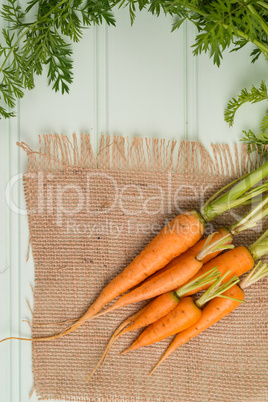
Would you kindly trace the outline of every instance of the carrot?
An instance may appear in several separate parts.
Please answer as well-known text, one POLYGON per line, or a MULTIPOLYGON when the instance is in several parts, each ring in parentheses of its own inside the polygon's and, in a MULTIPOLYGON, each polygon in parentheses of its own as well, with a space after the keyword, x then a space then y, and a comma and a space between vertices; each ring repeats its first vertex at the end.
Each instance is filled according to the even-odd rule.
POLYGON ((226 284, 219 287, 223 277, 219 277, 205 294, 195 302, 191 297, 186 297, 181 300, 176 307, 163 317, 146 328, 134 343, 126 350, 122 354, 135 350, 141 347, 153 344, 179 332, 191 326, 200 319, 202 312, 201 308, 207 301, 219 296, 220 295, 240 280, 235 276, 226 284))
POLYGON ((207 240, 203 248, 200 252, 197 257, 190 256, 167 271, 136 288, 132 291, 124 295, 114 303, 114 305, 98 315, 102 315, 124 306, 144 300, 149 299, 174 289, 175 288, 184 284, 198 272, 199 272, 203 264, 203 258, 208 254, 217 250, 222 250, 235 247, 232 245, 226 245, 226 240, 228 244, 231 236, 227 235, 208 245, 206 243, 210 241, 211 237, 215 234, 211 234, 207 240))
POLYGON ((144 313, 139 316, 130 326, 121 331, 121 335, 148 325, 155 321, 164 316, 172 309, 178 304, 180 299, 175 292, 171 291, 173 292, 168 292, 163 294, 156 298, 152 301, 144 312, 144 313))
POLYGON ((163 228, 160 232, 132 262, 115 278, 104 288, 97 299, 80 319, 69 328, 59 334, 48 337, 32 339, 35 341, 40 340, 54 340, 73 332, 91 318, 96 317, 98 312, 108 303, 120 295, 137 285, 151 275, 166 265, 174 258, 184 252, 195 244, 201 237, 204 231, 205 222, 209 222, 219 215, 232 208, 242 205, 250 199, 260 194, 267 189, 268 185, 262 185, 254 188, 254 190, 248 191, 251 188, 268 174, 268 161, 263 166, 251 173, 229 184, 219 191, 204 204, 201 209, 201 214, 196 211, 187 212, 178 216, 168 225, 163 228), (232 186, 231 190, 225 191, 232 186))
MULTIPOLYGON (((240 246, 228 251, 212 260, 203 266, 197 274, 192 279, 198 278, 199 274, 204 274, 209 271, 213 267, 217 266, 222 276, 228 271, 230 271, 229 275, 226 276, 225 281, 229 280, 232 275, 240 276, 252 269, 254 267, 255 261, 259 259, 268 252, 268 230, 263 233, 263 234, 258 240, 247 248, 243 246, 240 246)), ((204 284, 194 291, 196 292, 201 291, 206 289, 211 284, 204 284)), ((192 290, 185 294, 188 296, 193 294, 192 290)))
MULTIPOLYGON (((198 241, 195 245, 179 256, 176 257, 164 267, 149 277, 143 282, 147 282, 155 277, 156 277, 169 269, 174 267, 176 265, 184 260, 188 257, 192 257, 190 256, 196 257, 198 254, 202 249, 207 239, 207 237, 198 241)), ((224 227, 220 228, 219 228, 217 232, 215 232, 213 239, 215 241, 225 236, 230 233, 229 229, 224 227)), ((203 263, 205 263, 216 257, 220 252, 221 251, 217 251, 209 254, 203 259, 203 263)), ((232 242, 232 238, 230 235, 229 241, 230 242, 225 244, 229 244, 232 242)))
POLYGON ((139 283, 158 270, 163 267, 176 256, 184 252, 198 241, 201 237, 204 231, 204 225, 200 216, 197 212, 191 211, 180 215, 173 220, 170 224, 163 228, 160 232, 131 263, 125 270, 110 282, 101 293, 99 297, 88 312, 87 316, 92 316, 109 302, 139 283))
MULTIPOLYGON (((225 282, 229 280, 232 275, 240 276, 247 270, 251 269, 254 263, 252 257, 247 249, 238 247, 217 258, 215 258, 209 264, 205 264, 195 276, 184 287, 187 291, 183 293, 183 296, 190 296, 198 291, 207 289, 213 282, 209 280, 208 275, 206 281, 200 281, 201 278, 211 272, 213 267, 217 266, 222 276, 228 271, 231 272, 225 276, 225 282), (187 290, 187 286, 193 284, 194 282, 195 286, 191 286, 191 290, 187 290)), ((227 234, 232 235, 238 234, 249 227, 254 227, 258 221, 268 214, 268 196, 249 213, 245 215, 239 222, 227 228, 220 228, 218 232, 214 234, 213 241, 218 240, 227 234)), ((173 260, 165 267, 152 276, 147 279, 144 283, 173 267, 179 262, 190 256, 196 256, 200 252, 206 241, 206 238, 201 240, 194 246, 183 254, 173 260)), ((138 319, 129 327, 125 331, 125 332, 135 328, 139 321, 143 316, 143 315, 138 319)), ((203 260, 203 262, 212 259, 211 257, 218 253, 218 252, 208 254, 203 260)), ((164 307, 167 314, 173 307, 171 304, 168 312, 168 304, 164 307)), ((178 292, 182 292, 180 288, 171 293, 179 296, 178 292)), ((165 293, 161 296, 159 296, 159 303, 162 298, 164 304, 165 293)), ((153 302, 151 304, 151 309, 155 308, 153 302)), ((225 244, 230 244, 227 240, 225 244)), ((233 237, 230 236, 230 242, 233 237)), ((157 302, 158 298, 156 298, 155 303, 157 302)))
POLYGON ((125 350, 122 354, 135 350, 141 347, 153 344, 179 332, 182 331, 197 322, 201 316, 201 311, 196 305, 192 297, 184 297, 177 306, 166 315, 146 328, 139 337, 132 345, 129 349, 125 350))
MULTIPOLYGON (((247 229, 255 227, 257 223, 266 216, 268 215, 268 195, 262 201, 255 206, 251 212, 247 214, 238 222, 227 228, 224 227, 219 229, 217 233, 214 236, 214 241, 221 237, 225 236, 227 234, 236 235, 247 229)), ((189 249, 184 253, 174 259, 163 268, 150 277, 145 281, 147 281, 155 277, 171 268, 189 256, 196 256, 201 250, 206 240, 206 238, 198 241, 194 246, 189 249)), ((209 254, 204 258, 203 262, 204 264, 210 261, 218 255, 220 251, 213 253, 209 254)))
POLYGON ((106 357, 111 347, 116 340, 123 335, 127 333, 149 325, 160 319, 166 315, 178 305, 182 296, 191 288, 197 287, 203 283, 210 282, 217 279, 219 275, 219 271, 215 268, 208 273, 204 275, 199 277, 198 280, 191 281, 188 285, 181 288, 176 292, 169 292, 159 296, 156 298, 140 311, 140 314, 133 318, 130 324, 129 319, 123 322, 117 329, 112 336, 100 360, 95 367, 88 378, 87 381, 91 378, 106 357))
MULTIPOLYGON (((221 319, 229 314, 240 305, 240 302, 228 299, 216 298, 209 303, 204 309, 202 314, 199 320, 194 325, 179 333, 157 365, 155 367, 150 374, 152 374, 157 367, 172 353, 180 346, 188 342, 188 341, 219 321, 221 319)), ((244 299, 244 295, 240 288, 235 285, 224 294, 229 297, 236 298, 242 300, 244 299)))
POLYGON ((216 298, 209 303, 203 310, 200 318, 194 325, 179 333, 169 347, 150 374, 152 374, 167 357, 171 354, 179 347, 183 345, 216 323, 236 309, 240 304, 239 300, 244 301, 244 293, 242 289, 244 289, 259 280, 268 275, 268 269, 267 264, 263 264, 259 269, 261 262, 259 262, 249 275, 241 282, 240 286, 234 285, 223 294, 224 298, 216 298))
POLYGON ((188 293, 189 289, 193 289, 197 288, 201 285, 207 283, 212 283, 217 279, 220 274, 217 268, 213 268, 208 272, 203 275, 200 275, 195 279, 191 281, 186 285, 180 288, 175 292, 174 291, 163 294, 157 297, 149 304, 147 309, 143 313, 137 317, 133 323, 121 332, 121 336, 123 334, 149 325, 163 317, 176 307, 180 301, 181 297, 188 293))
MULTIPOLYGON (((253 258, 250 252, 245 246, 240 246, 228 251, 212 260, 203 266, 200 270, 192 279, 196 277, 200 274, 204 274, 212 268, 216 266, 219 270, 222 275, 229 271, 229 273, 226 278, 227 281, 231 276, 235 275, 240 276, 251 269, 252 269, 255 263, 253 258)), ((185 295, 188 296, 200 291, 207 289, 211 284, 205 284, 196 289, 194 292, 191 290, 185 295)))

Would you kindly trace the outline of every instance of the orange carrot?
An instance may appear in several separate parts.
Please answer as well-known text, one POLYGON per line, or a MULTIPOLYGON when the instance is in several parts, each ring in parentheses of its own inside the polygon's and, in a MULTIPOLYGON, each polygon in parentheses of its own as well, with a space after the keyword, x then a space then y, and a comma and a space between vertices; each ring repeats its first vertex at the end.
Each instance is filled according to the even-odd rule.
MULTIPOLYGON (((233 275, 240 276, 252 269, 254 265, 254 261, 258 260, 264 255, 268 252, 268 230, 266 230, 255 243, 254 243, 247 248, 243 246, 240 246, 228 251, 212 260, 203 266, 199 272, 196 276, 196 279, 200 274, 204 274, 207 272, 213 267, 217 266, 217 267, 220 272, 223 276, 227 271, 231 272, 225 277, 225 282, 233 275)), ((201 291, 206 289, 211 284, 207 284, 199 287, 196 291, 201 291)), ((186 294, 187 296, 193 294, 192 290, 186 294)))
MULTIPOLYGON (((117 308, 118 304, 120 305, 120 301, 129 295, 132 303, 139 300, 143 300, 154 297, 155 295, 159 295, 185 283, 199 271, 202 266, 202 262, 197 259, 199 258, 189 257, 186 260, 171 269, 172 272, 164 273, 158 277, 129 293, 124 296, 120 299, 109 309, 99 315, 103 314, 117 308), (132 296, 133 292, 137 293, 138 295, 135 300, 132 296)), ((47 337, 39 338, 34 338, 33 341, 47 341, 57 339, 72 332, 86 321, 88 320, 88 312, 74 324, 64 331, 62 333, 47 337)), ((209 253, 214 251, 215 247, 220 249, 232 247, 234 246, 222 246, 229 241, 230 234, 226 236, 209 245, 199 253, 200 259, 204 257, 209 253)), ((120 289, 120 293, 124 289, 117 283, 117 285, 120 289)), ((111 285, 115 280, 120 281, 117 276, 110 284, 111 285)), ((129 304, 129 298, 124 305, 129 304)), ((134 274, 133 272, 130 274, 131 278, 134 274)), ((8 338, 11 339, 18 339, 17 337, 15 338, 8 338)), ((210 237, 214 235, 213 233, 210 237)))
MULTIPOLYGON (((203 266, 200 270, 191 280, 198 276, 207 272, 213 267, 217 267, 222 276, 229 270, 229 274, 226 276, 225 281, 228 281, 233 275, 240 276, 246 272, 253 268, 255 262, 253 257, 250 252, 247 248, 243 246, 239 246, 222 254, 214 259, 203 265, 203 266)), ((189 291, 186 295, 188 296, 200 291, 207 289, 211 284, 207 284, 201 286, 194 291, 189 291)))
MULTIPOLYGON (((214 281, 214 282, 204 295, 196 301, 195 301, 190 297, 183 298, 173 310, 169 312, 166 316, 157 321, 145 329, 135 342, 131 346, 131 347, 124 351, 123 354, 130 351, 135 350, 141 347, 146 346, 164 339, 181 331, 183 331, 181 325, 186 329, 192 325, 192 317, 196 317, 199 319, 201 316, 201 307, 210 300, 220 295, 240 280, 235 276, 225 284, 220 286, 221 281, 225 277, 220 277, 214 281), (193 304, 195 307, 195 316, 190 316, 194 312, 189 313, 193 304), (184 302, 187 298, 189 305, 188 309, 185 307, 184 302), (189 315, 189 320, 187 325, 187 318, 189 315)), ((215 271, 219 272, 215 267, 215 271)))
POLYGON ((123 330, 121 331, 120 336, 131 331, 147 326, 156 321, 167 314, 171 310, 176 307, 180 300, 180 299, 175 292, 168 292, 159 296, 152 301, 144 312, 144 313, 139 316, 133 323, 123 330))
POLYGON ((131 347, 124 351, 122 354, 135 350, 141 347, 153 344, 179 332, 191 326, 200 319, 201 315, 201 311, 196 305, 192 297, 184 297, 177 306, 166 315, 146 328, 138 338, 131 346, 131 347))
MULTIPOLYGON (((180 346, 186 343, 193 338, 208 328, 216 323, 224 317, 228 315, 240 305, 240 302, 234 300, 218 298, 215 298, 204 308, 200 318, 196 323, 178 334, 165 353, 153 370, 149 373, 152 374, 161 363, 172 353, 180 346)), ((224 295, 233 298, 244 300, 244 294, 242 290, 235 284, 233 287, 224 293, 224 295)))
POLYGON ((149 325, 160 319, 165 316, 179 304, 181 298, 188 290, 199 286, 200 284, 210 282, 213 280, 215 281, 220 275, 218 270, 215 268, 208 273, 197 278, 197 280, 192 281, 188 284, 179 289, 176 293, 174 292, 169 292, 159 296, 149 303, 147 307, 143 308, 139 315, 132 316, 132 324, 128 319, 121 324, 114 333, 109 342, 100 360, 95 367, 89 376, 87 381, 90 379, 107 356, 110 349, 113 344, 118 338, 127 333, 135 330, 149 325))
MULTIPOLYGON (((227 240, 228 244, 230 235, 226 235, 226 236, 208 245, 199 253, 197 257, 189 257, 184 261, 179 264, 168 271, 135 289, 131 292, 123 296, 111 307, 98 315, 102 315, 115 309, 135 302, 145 300, 169 291, 185 283, 199 271, 203 264, 201 260, 209 253, 214 251, 216 249, 224 249, 234 247, 231 245, 225 245, 227 240)), ((57 339, 72 332, 86 321, 88 320, 87 312, 85 315, 74 324, 61 333, 47 337, 39 338, 33 338, 32 341, 48 341, 57 339)), ((32 339, 12 337, 3 340, 11 339, 30 340, 32 339)), ((212 234, 207 241, 209 243, 210 239, 215 234, 212 234)))
MULTIPOLYGON (((74 331, 82 325, 97 313, 103 307, 118 296, 144 280, 149 276, 164 266, 176 256, 185 251, 200 239, 204 231, 204 222, 200 214, 195 211, 190 211, 178 216, 162 229, 160 232, 130 264, 125 268, 123 272, 114 278, 103 290, 97 299, 80 319, 63 332, 49 337, 39 338, 34 338, 33 341, 42 341, 54 340, 66 335, 74 331)), ((11 339, 19 339, 17 338, 8 338, 11 339)))
POLYGON ((186 285, 180 288, 175 292, 171 292, 165 293, 155 298, 148 306, 143 313, 138 316, 133 323, 123 330, 120 335, 149 325, 153 323, 163 317, 176 307, 180 301, 180 299, 188 293, 189 289, 193 289, 198 288, 201 284, 210 283, 214 283, 220 275, 220 273, 217 268, 213 268, 208 272, 204 274, 199 276, 195 279, 191 281, 186 285))
POLYGON ((120 299, 115 302, 113 306, 106 310, 100 314, 106 314, 106 313, 133 303, 136 303, 140 301, 149 299, 164 293, 164 292, 168 292, 178 286, 182 286, 198 272, 199 272, 203 264, 197 258, 193 257, 189 257, 182 262, 178 264, 169 270, 154 278, 130 292, 123 295, 120 299))
MULTIPOLYGON (((195 245, 179 256, 176 257, 164 267, 151 276, 147 278, 144 282, 144 283, 156 277, 186 259, 186 258, 191 256, 196 257, 198 254, 202 249, 207 239, 207 237, 198 241, 195 245)), ((214 233, 213 241, 215 241, 227 235, 228 234, 230 234, 230 230, 227 228, 223 227, 218 229, 218 231, 214 233)), ((216 252, 208 254, 203 260, 204 264, 209 261, 216 257, 220 252, 221 251, 216 251, 216 252)), ((232 238, 230 235, 229 242, 225 244, 229 244, 232 242, 232 238)))
POLYGON ((199 272, 203 264, 203 258, 212 252, 229 248, 233 248, 235 246, 229 245, 231 235, 229 234, 208 245, 207 244, 214 235, 213 233, 207 240, 204 247, 196 257, 190 256, 165 272, 136 288, 130 292, 124 295, 114 303, 114 305, 98 315, 102 315, 124 306, 154 297, 170 291, 176 287, 184 285, 190 279, 198 272, 199 272))
MULTIPOLYGON (((218 265, 217 263, 221 258, 215 259, 213 263, 204 265, 198 273, 181 289, 181 287, 174 292, 169 292, 169 294, 177 294, 177 296, 189 296, 201 290, 207 289, 213 282, 214 276, 210 281, 210 277, 206 275, 210 272, 212 266, 220 266, 220 274, 225 276, 223 283, 227 282, 232 276, 232 270, 234 275, 239 276, 252 267, 252 259, 250 256, 249 261, 245 257, 244 262, 243 269, 241 269, 241 260, 237 265, 233 261, 228 264, 224 265, 224 257, 218 265), (203 276, 206 276, 206 281, 199 281, 203 276), (186 289, 180 295, 182 289, 186 289), (229 274, 225 274, 229 270, 229 274), (194 286, 189 286, 193 284, 194 282, 194 286)), ((268 196, 250 212, 250 213, 243 217, 241 221, 229 227, 228 229, 222 228, 214 235, 213 240, 218 239, 227 233, 236 234, 244 230, 249 226, 254 227, 256 223, 268 214, 268 196)), ((146 311, 129 326, 122 331, 120 335, 138 328, 141 321, 144 325, 143 326, 148 325, 161 318, 160 314, 157 316, 158 303, 164 303, 166 294, 163 294, 155 299, 155 301, 151 303, 150 308, 146 311), (148 316, 155 319, 148 322, 148 316)), ((171 261, 168 265, 146 280, 147 282, 176 265, 175 262, 183 261, 183 256, 197 255, 200 250, 200 244, 204 245, 206 239, 202 239, 197 244, 180 256, 171 261)), ((174 307, 170 303, 170 310, 168 310, 168 302, 165 308, 166 314, 174 307)), ((212 253, 205 257, 203 261, 207 261, 209 257, 217 253, 212 253)), ((236 253, 229 253, 231 258, 233 254, 238 254, 236 253)), ((243 251, 239 257, 243 258, 243 251)), ((246 252, 246 256, 248 257, 248 252, 246 252)), ((239 252, 239 247, 237 251, 239 252)))
POLYGON ((209 302, 209 304, 203 309, 201 317, 194 325, 179 333, 159 361, 150 374, 152 374, 163 361, 179 347, 183 345, 216 323, 236 309, 240 304, 239 300, 244 301, 244 294, 243 290, 254 283, 268 275, 268 268, 266 263, 262 265, 261 260, 256 266, 240 284, 240 286, 234 285, 221 295, 223 298, 216 298, 209 302))
MULTIPOLYGON (((258 221, 262 220, 264 217, 268 215, 268 196, 265 196, 258 205, 253 208, 253 210, 248 213, 238 222, 232 225, 227 228, 220 228, 213 238, 214 241, 221 237, 225 236, 227 234, 236 235, 249 228, 255 227, 258 221)), ((182 261, 189 256, 196 256, 201 250, 206 240, 206 238, 198 241, 194 246, 189 249, 184 253, 174 259, 163 268, 147 279, 146 281, 150 280, 151 278, 155 277, 171 268, 178 263, 182 261)), ((204 264, 210 261, 216 257, 220 252, 216 252, 207 255, 203 261, 204 264)), ((208 263, 208 271, 211 267, 208 263)), ((239 272, 233 272, 237 275, 239 275, 239 272)))
POLYGON ((171 260, 185 251, 196 243, 201 237, 204 231, 204 224, 199 214, 195 210, 187 213, 179 215, 168 225, 164 227, 161 231, 132 262, 124 271, 112 280, 104 289, 96 301, 92 305, 86 313, 81 319, 81 323, 86 321, 102 309, 105 305, 141 282, 158 270, 165 266, 171 260))
MULTIPOLYGON (((258 259, 268 251, 268 243, 266 239, 267 235, 265 233, 256 243, 250 246, 248 251, 245 247, 238 247, 222 255, 208 261, 194 277, 193 279, 197 279, 198 276, 207 272, 213 267, 217 266, 223 276, 228 270, 230 273, 225 280, 228 281, 232 275, 240 276, 249 270, 254 266, 254 260, 258 259), (256 255, 256 246, 258 250, 256 255)), ((238 222, 226 229, 224 229, 233 235, 237 234, 247 229, 256 226, 257 222, 265 217, 268 213, 268 196, 266 196, 251 212, 247 214, 238 222)), ((192 250, 197 249, 199 244, 205 240, 202 239, 193 247, 179 257, 170 262, 168 265, 147 280, 160 274, 161 271, 167 271, 173 267, 173 263, 179 259, 183 259, 184 256, 190 254, 192 250)), ((193 293, 207 289, 212 284, 209 283, 187 293, 186 296, 192 295, 193 293)), ((213 254, 209 254, 204 260, 211 256, 213 254)), ((221 234, 217 234, 218 239, 221 234)), ((216 239, 216 235, 214 235, 214 239, 216 239)))

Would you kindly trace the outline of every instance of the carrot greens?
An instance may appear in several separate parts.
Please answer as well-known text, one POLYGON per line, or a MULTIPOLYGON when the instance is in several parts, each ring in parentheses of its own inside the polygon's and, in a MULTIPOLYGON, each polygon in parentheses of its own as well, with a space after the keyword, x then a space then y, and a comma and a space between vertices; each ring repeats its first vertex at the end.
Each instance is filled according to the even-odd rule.
MULTIPOLYGON (((253 84, 250 91, 245 88, 241 90, 240 94, 235 98, 233 97, 229 102, 225 110, 224 116, 227 123, 233 127, 235 115, 238 110, 242 106, 247 103, 254 104, 259 102, 268 100, 268 89, 266 83, 262 80, 258 89, 253 84)), ((265 153, 267 156, 267 151, 264 152, 263 147, 264 145, 268 145, 268 114, 267 111, 261 121, 259 133, 255 134, 252 130, 243 130, 244 135, 242 139, 243 142, 248 145, 248 152, 251 152, 256 146, 259 153, 265 153)))
POLYGON ((193 54, 197 55, 204 52, 209 54, 215 64, 219 66, 225 50, 231 47, 231 51, 238 51, 248 43, 252 43, 255 47, 251 53, 252 61, 256 61, 261 55, 268 60, 268 8, 266 2, 254 0, 239 1, 227 0, 202 1, 198 0, 138 0, 115 0, 111 1, 103 0, 69 0, 53 1, 32 0, 24 3, 17 0, 7 0, 2 6, 1 18, 7 25, 2 30, 2 40, 0 48, 0 117, 7 118, 14 115, 16 99, 23 97, 25 90, 33 89, 35 77, 44 73, 44 67, 48 67, 47 74, 49 83, 55 91, 68 92, 73 79, 73 51, 71 43, 80 41, 83 36, 84 29, 94 24, 100 24, 104 22, 111 26, 116 24, 113 9, 128 7, 132 24, 138 11, 145 10, 156 16, 163 13, 174 17, 173 30, 180 28, 184 21, 188 20, 196 26, 198 31, 193 46, 193 54))
MULTIPOLYGON (((215 280, 215 281, 205 293, 195 302, 198 307, 201 307, 211 300, 216 297, 220 297, 229 298, 230 300, 230 297, 223 295, 222 294, 232 287, 234 285, 239 282, 239 278, 238 277, 234 275, 228 282, 221 285, 222 281, 224 280, 226 276, 230 274, 230 271, 227 271, 221 278, 221 276, 215 280)), ((233 299, 232 297, 232 300, 239 301, 237 302, 242 302, 241 300, 233 299)))

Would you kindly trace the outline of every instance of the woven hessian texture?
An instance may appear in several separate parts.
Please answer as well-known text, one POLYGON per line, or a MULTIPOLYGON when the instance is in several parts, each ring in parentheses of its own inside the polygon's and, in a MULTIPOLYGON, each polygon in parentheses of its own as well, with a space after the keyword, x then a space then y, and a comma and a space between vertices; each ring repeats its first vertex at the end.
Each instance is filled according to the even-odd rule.
MULTIPOLYGON (((56 323, 80 317, 96 298, 104 286, 130 262, 168 221, 183 211, 200 207, 203 201, 228 182, 259 165, 261 157, 248 158, 244 150, 231 153, 230 148, 218 145, 212 148, 211 156, 199 143, 182 143, 178 149, 176 143, 135 141, 127 146, 127 139, 105 137, 101 139, 99 156, 95 158, 91 149, 88 136, 81 136, 82 144, 77 145, 76 136, 68 151, 64 148, 67 143, 66 137, 44 136, 45 147, 39 150, 42 154, 35 153, 24 144, 20 144, 29 156, 28 172, 24 175, 24 186, 27 205, 31 243, 35 266, 34 304, 32 333, 33 337, 49 335, 60 332, 70 325, 71 321, 62 325, 38 326, 47 323, 56 323), (58 153, 57 146, 64 150, 58 153)), ((120 357, 120 352, 127 348, 140 332, 125 335, 115 343, 106 362, 87 384, 85 380, 99 359, 112 333, 123 320, 141 307, 143 303, 119 310, 85 324, 72 334, 56 341, 33 344, 33 369, 35 392, 40 399, 59 399, 77 401, 175 401, 188 402, 211 401, 268 401, 267 369, 268 323, 268 303, 267 280, 263 280, 245 291, 245 303, 229 316, 179 349, 160 366, 153 376, 147 376, 172 340, 167 340, 120 357)), ((241 210, 231 214, 225 214, 207 227, 208 233, 243 216, 241 210)), ((248 232, 235 238, 235 244, 249 245, 259 236, 264 227, 248 232)))

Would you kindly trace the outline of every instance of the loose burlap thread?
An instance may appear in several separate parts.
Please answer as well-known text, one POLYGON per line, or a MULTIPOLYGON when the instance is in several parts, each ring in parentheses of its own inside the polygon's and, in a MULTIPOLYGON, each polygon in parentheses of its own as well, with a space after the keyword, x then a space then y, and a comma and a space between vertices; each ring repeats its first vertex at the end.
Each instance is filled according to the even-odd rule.
MULTIPOLYGON (((24 143, 19 144, 28 154, 27 171, 24 175, 24 188, 27 205, 31 244, 35 267, 34 305, 32 327, 32 337, 52 335, 63 330, 72 323, 56 324, 81 316, 96 298, 104 286, 134 258, 167 222, 182 211, 200 207, 207 198, 231 180, 261 165, 263 155, 255 152, 249 155, 244 145, 231 147, 223 144, 213 144, 208 151, 198 142, 182 142, 136 138, 132 141, 122 137, 101 136, 98 155, 94 156, 89 135, 73 136, 73 142, 64 136, 46 135, 40 138, 40 150, 34 151, 24 143)), ((85 380, 99 359, 111 335, 120 323, 144 304, 130 306, 86 323, 74 333, 56 341, 32 343, 34 387, 39 399, 59 399, 73 401, 173 401, 189 402, 210 401, 268 401, 267 374, 268 317, 267 310, 268 304, 267 279, 246 290, 246 303, 216 325, 182 347, 161 365, 152 377, 148 377, 149 372, 169 345, 171 338, 120 357, 120 353, 138 336, 139 331, 124 336, 115 343, 106 362, 87 384, 85 380)), ((241 217, 243 211, 237 211, 225 214, 207 226, 207 234, 222 225, 228 225, 241 217)), ((235 244, 250 245, 266 227, 263 222, 255 229, 235 237, 235 244)))

